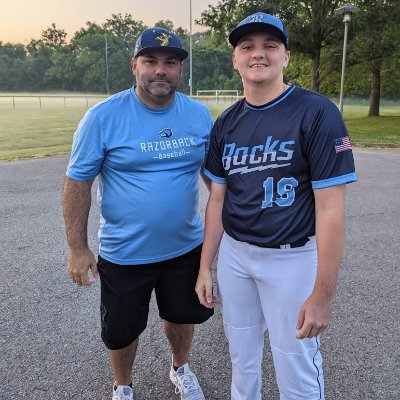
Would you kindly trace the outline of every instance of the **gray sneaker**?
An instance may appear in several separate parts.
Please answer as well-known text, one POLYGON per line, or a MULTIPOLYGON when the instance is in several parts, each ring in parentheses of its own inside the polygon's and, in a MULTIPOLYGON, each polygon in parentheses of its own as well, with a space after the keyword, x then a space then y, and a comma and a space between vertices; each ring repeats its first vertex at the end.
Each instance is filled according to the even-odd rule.
POLYGON ((181 395, 181 400, 205 400, 204 394, 194 373, 190 369, 187 363, 179 367, 177 371, 175 371, 172 366, 169 374, 171 382, 175 385, 175 393, 181 395))
POLYGON ((136 397, 134 393, 132 388, 130 386, 120 385, 118 386, 114 385, 113 388, 113 395, 112 400, 136 400, 136 397))

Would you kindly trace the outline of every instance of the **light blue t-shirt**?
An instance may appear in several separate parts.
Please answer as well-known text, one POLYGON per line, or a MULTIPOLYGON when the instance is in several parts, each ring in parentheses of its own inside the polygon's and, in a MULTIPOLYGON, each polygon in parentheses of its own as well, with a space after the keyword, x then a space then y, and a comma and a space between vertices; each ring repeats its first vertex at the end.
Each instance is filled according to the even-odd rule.
POLYGON ((152 109, 145 106, 137 97, 133 88, 121 92, 92 107, 81 121, 75 133, 70 160, 66 175, 70 178, 79 181, 92 179, 99 175, 98 201, 101 216, 99 234, 101 256, 108 261, 118 264, 144 264, 170 259, 186 253, 203 242, 203 226, 198 210, 199 173, 205 159, 209 143, 209 136, 213 122, 206 106, 177 92, 173 104, 165 109, 152 109))

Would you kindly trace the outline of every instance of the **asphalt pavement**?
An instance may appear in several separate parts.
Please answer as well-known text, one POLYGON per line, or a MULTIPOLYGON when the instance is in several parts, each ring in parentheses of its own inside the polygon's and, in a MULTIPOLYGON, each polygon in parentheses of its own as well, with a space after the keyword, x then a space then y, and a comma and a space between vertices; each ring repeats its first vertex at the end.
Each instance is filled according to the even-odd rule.
MULTIPOLYGON (((33 400, 86 399, 111 400, 112 371, 100 335, 99 306, 99 284, 80 289, 70 282, 66 270, 66 245, 61 206, 61 190, 68 157, 53 157, 0 163, 0 400, 26 399, 33 400)), ((322 350, 324 358, 326 400, 400 400, 400 276, 400 151, 383 149, 356 149, 355 154, 359 182, 348 186, 347 217, 347 239, 331 325, 322 338, 322 350)), ((147 329, 141 338, 133 376, 133 383, 139 400, 178 400, 168 377, 171 359, 168 344, 163 334, 162 324, 153 300, 147 329)), ((196 330, 190 365, 198 377, 208 400, 228 400, 230 388, 230 364, 219 309, 215 316, 196 330)), ((275 400, 279 398, 274 378, 271 357, 266 340, 264 371, 263 399, 275 400)), ((94 202, 91 212, 89 234, 91 248, 97 250, 98 211, 94 202)), ((200 207, 203 214, 207 195, 202 187, 200 207)))

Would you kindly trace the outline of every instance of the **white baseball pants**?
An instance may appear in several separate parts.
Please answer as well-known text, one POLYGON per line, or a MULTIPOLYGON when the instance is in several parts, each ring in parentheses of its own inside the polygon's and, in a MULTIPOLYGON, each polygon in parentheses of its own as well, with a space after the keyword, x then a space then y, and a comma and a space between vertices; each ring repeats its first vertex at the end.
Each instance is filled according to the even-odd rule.
POLYGON ((262 383, 261 370, 265 330, 268 330, 278 386, 280 393, 280 400, 324 400, 324 387, 322 365, 322 357, 319 350, 319 338, 296 340, 297 331, 296 327, 300 308, 313 289, 317 268, 316 237, 311 237, 309 242, 303 247, 274 249, 263 248, 235 240, 225 233, 222 239, 219 252, 217 271, 219 297, 222 310, 224 329, 229 345, 232 368, 231 400, 261 400, 261 387, 262 383))

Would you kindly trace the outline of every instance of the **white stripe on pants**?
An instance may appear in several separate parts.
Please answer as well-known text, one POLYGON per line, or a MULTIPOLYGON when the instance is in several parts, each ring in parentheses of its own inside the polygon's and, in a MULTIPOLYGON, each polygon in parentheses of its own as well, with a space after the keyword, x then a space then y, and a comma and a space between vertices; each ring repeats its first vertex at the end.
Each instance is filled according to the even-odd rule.
POLYGON ((264 341, 264 331, 268 331, 281 400, 317 400, 324 399, 324 391, 322 365, 322 359, 319 349, 319 339, 315 338, 299 340, 295 337, 298 332, 296 328, 300 307, 312 291, 316 277, 317 263, 316 241, 314 236, 304 247, 283 249, 268 249, 237 241, 224 233, 220 246, 217 269, 218 289, 222 311, 225 334, 228 340, 232 366, 231 400, 261 400, 261 369, 264 341))

